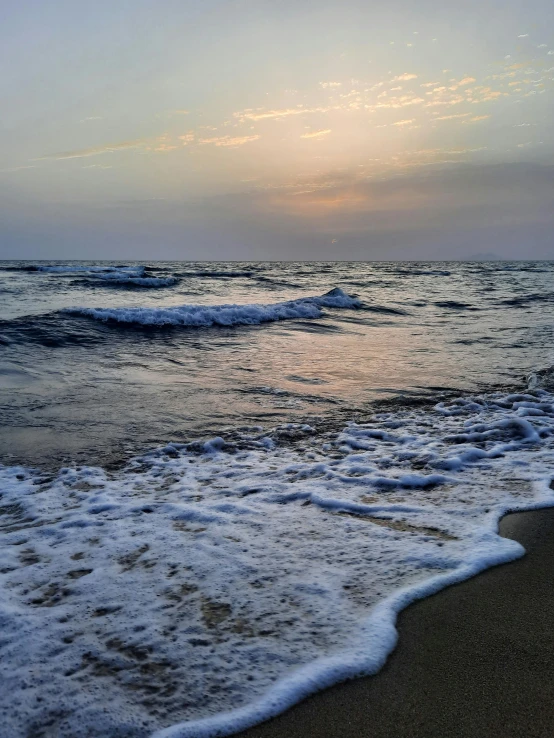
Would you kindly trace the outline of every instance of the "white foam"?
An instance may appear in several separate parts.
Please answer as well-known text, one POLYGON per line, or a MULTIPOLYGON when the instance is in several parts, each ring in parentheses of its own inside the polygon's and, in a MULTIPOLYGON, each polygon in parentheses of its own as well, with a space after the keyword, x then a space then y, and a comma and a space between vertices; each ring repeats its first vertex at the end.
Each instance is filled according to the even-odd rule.
POLYGON ((323 308, 358 308, 363 304, 356 298, 351 297, 337 287, 324 295, 270 304, 220 305, 186 305, 161 308, 142 307, 92 308, 81 307, 69 308, 64 312, 91 317, 103 321, 116 321, 122 323, 132 323, 144 325, 173 325, 206 327, 214 325, 226 326, 241 325, 251 325, 294 318, 312 319, 321 317, 323 308))
POLYGON ((507 511, 554 505, 550 483, 553 458, 554 397, 543 390, 524 395, 493 394, 444 403, 429 411, 418 409, 377 413, 371 423, 351 423, 339 433, 319 436, 310 425, 294 425, 295 446, 281 445, 291 428, 252 432, 236 449, 219 437, 201 445, 170 444, 115 473, 96 468, 64 469, 49 482, 26 468, 0 468, 2 543, 0 550, 0 615, 4 685, 0 699, 5 734, 19 738, 47 722, 60 738, 155 735, 159 738, 195 738, 226 735, 276 714, 306 695, 342 679, 377 672, 396 643, 395 614, 412 601, 491 566, 523 555, 522 546, 497 535, 497 521, 507 511), (520 410, 541 412, 521 417, 520 410))
POLYGON ((70 264, 68 265, 39 265, 35 267, 37 271, 49 273, 66 273, 70 274, 75 273, 87 273, 106 276, 112 273, 117 275, 122 274, 137 276, 144 274, 145 266, 108 266, 76 265, 70 264))

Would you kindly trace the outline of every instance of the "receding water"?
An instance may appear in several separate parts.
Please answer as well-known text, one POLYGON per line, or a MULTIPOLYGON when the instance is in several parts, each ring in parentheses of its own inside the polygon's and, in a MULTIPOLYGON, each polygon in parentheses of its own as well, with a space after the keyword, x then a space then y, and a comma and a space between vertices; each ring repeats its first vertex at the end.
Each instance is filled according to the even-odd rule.
POLYGON ((419 393, 437 388, 474 389, 488 383, 509 383, 538 366, 550 364, 554 320, 553 263, 189 263, 111 264, 112 272, 97 271, 108 263, 72 262, 69 272, 58 262, 0 262, 0 349, 2 356, 0 375, 1 458, 33 464, 116 460, 164 441, 186 440, 240 425, 261 425, 331 414, 397 393, 419 393), (127 307, 144 307, 142 320, 157 320, 150 312, 183 305, 213 306, 280 303, 324 294, 335 287, 360 300, 362 309, 323 307, 313 315, 259 323, 260 315, 237 317, 251 325, 232 325, 232 316, 223 316, 231 325, 147 325, 100 320, 62 311, 74 307, 117 309, 121 317, 127 307), (59 264, 57 271, 27 271, 49 265, 59 264))

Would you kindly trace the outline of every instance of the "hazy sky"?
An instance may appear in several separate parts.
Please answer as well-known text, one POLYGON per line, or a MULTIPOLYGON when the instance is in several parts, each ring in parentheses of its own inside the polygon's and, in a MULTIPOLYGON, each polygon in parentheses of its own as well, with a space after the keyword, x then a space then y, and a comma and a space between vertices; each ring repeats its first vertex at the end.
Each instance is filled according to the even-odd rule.
POLYGON ((520 257, 554 258, 554 5, 553 0, 468 0, 461 2, 426 0, 293 0, 19 0, 0 0, 0 258, 276 258, 454 258, 484 252, 520 257))

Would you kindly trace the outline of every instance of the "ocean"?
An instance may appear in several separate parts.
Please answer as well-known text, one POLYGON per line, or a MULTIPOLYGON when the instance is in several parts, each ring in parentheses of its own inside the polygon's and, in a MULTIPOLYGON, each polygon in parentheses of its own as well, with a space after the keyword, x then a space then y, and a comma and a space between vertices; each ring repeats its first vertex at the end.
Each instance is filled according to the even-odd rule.
POLYGON ((497 536, 498 519, 508 511, 553 505, 554 395, 552 262, 387 263, 41 262, 0 262, 0 604, 2 680, 0 711, 8 738, 38 736, 45 726, 59 738, 223 736, 274 715, 310 693, 346 678, 377 672, 396 643, 395 614, 412 601, 524 553, 520 544, 497 536))

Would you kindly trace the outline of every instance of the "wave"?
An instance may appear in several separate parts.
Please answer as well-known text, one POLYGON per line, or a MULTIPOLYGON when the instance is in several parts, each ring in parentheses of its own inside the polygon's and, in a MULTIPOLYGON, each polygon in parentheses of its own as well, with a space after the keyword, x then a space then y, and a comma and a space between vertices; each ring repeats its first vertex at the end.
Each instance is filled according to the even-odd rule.
POLYGON ((144 266, 128 266, 124 265, 110 266, 65 264, 67 265, 26 265, 9 269, 58 275, 84 275, 81 279, 74 280, 73 284, 88 286, 100 286, 136 288, 157 288, 173 286, 179 283, 179 279, 174 276, 151 276, 146 272, 157 271, 144 266))
POLYGON ((184 271, 178 272, 178 276, 192 278, 216 278, 214 279, 225 278, 250 277, 255 274, 255 270, 197 270, 195 271, 184 271))
POLYGON ((395 308, 368 303, 363 306, 364 311, 379 313, 383 314, 398 315, 408 315, 408 312, 400 308, 395 308))
POLYGON ((399 276, 451 276, 451 272, 447 270, 435 270, 431 269, 427 270, 415 269, 397 269, 396 272, 399 276))
POLYGON ((88 273, 100 276, 102 275, 107 278, 112 274, 116 276, 121 275, 126 275, 138 277, 145 273, 146 266, 115 266, 73 265, 39 265, 26 268, 29 271, 33 271, 56 274, 88 273))
POLYGON ((86 278, 75 280, 71 283, 75 284, 86 285, 96 287, 124 287, 131 288, 135 287, 140 288, 159 288, 173 286, 179 283, 179 279, 175 277, 145 277, 123 276, 119 273, 113 273, 108 275, 97 275, 92 278, 86 278))
POLYGON ((554 294, 533 293, 503 300, 501 302, 502 305, 518 308, 524 307, 540 302, 554 302, 554 294))
POLYGON ((253 325, 269 322, 291 319, 314 319, 322 316, 322 308, 340 308, 355 309, 363 307, 361 301, 348 295, 338 287, 323 295, 270 304, 222 305, 188 305, 160 308, 141 307, 95 308, 79 307, 64 309, 64 313, 92 318, 100 321, 151 326, 179 326, 202 327, 215 326, 253 325))
POLYGON ((553 505, 554 397, 532 380, 533 390, 456 397, 425 408, 380 411, 368 422, 350 422, 337 433, 322 432, 307 424, 286 424, 269 431, 245 430, 240 444, 217 437, 190 445, 173 443, 131 461, 125 469, 67 468, 50 477, 22 467, 0 467, 3 513, 1 523, 4 588, 0 592, 4 668, 10 675, 10 689, 0 692, 4 734, 19 738, 54 719, 58 738, 129 734, 131 717, 133 734, 158 738, 205 738, 230 734, 275 715, 309 694, 345 679, 379 671, 397 642, 396 615, 409 604, 493 566, 523 556, 523 546, 497 534, 498 519, 507 512, 553 505))
POLYGON ((445 301, 438 301, 433 303, 438 307, 449 309, 464 310, 475 310, 479 309, 467 303, 450 300, 445 301))

